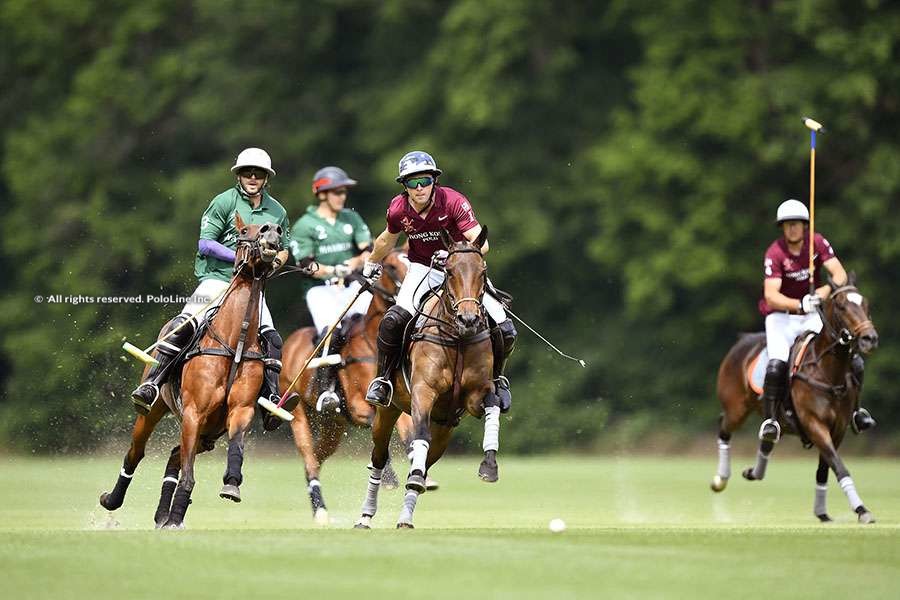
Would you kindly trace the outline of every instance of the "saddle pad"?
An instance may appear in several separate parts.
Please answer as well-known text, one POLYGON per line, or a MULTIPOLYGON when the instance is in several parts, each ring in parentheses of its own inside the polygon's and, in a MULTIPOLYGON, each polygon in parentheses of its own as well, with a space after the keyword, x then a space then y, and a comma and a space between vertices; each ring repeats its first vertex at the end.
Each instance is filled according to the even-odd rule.
MULTIPOLYGON (((750 388, 760 396, 763 392, 765 373, 769 358, 767 348, 765 347, 749 362, 747 370, 747 380, 750 388)), ((816 334, 813 332, 808 332, 795 342, 795 350, 790 371, 791 375, 797 372, 807 349, 810 343, 816 334)))

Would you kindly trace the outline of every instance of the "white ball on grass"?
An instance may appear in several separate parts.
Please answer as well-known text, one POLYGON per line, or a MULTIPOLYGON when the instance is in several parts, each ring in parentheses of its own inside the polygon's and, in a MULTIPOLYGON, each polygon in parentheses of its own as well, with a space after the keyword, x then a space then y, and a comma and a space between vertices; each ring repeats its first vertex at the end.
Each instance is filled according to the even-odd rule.
POLYGON ((566 524, 562 519, 558 518, 553 518, 549 523, 549 530, 554 533, 558 533, 563 532, 566 528, 566 524))

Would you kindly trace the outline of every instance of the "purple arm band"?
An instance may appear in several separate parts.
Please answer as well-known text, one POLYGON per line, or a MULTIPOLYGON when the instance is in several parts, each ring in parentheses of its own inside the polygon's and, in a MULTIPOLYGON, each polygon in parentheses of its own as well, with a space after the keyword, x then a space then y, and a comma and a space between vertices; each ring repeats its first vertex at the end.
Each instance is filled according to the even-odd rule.
POLYGON ((198 246, 200 255, 209 256, 225 261, 233 263, 235 259, 235 252, 222 244, 214 240, 203 239, 199 239, 198 246))

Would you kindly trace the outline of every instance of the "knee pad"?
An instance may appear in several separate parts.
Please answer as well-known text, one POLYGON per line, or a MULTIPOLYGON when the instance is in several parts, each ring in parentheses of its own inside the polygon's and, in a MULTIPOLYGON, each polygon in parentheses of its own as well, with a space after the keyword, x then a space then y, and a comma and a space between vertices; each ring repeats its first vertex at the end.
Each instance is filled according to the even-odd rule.
POLYGON ((283 345, 283 341, 277 330, 273 329, 267 329, 259 333, 266 346, 266 354, 271 358, 280 359, 283 345))
POLYGON ((396 347, 402 343, 404 330, 406 326, 412 318, 411 314, 403 308, 397 305, 393 305, 388 310, 381 322, 379 329, 378 342, 387 346, 396 347))
POLYGON ((785 380, 787 375, 787 362, 777 359, 773 359, 768 362, 766 369, 765 378, 767 381, 771 379, 782 384, 785 380))
POLYGON ((511 318, 505 321, 501 322, 498 326, 503 337, 505 352, 507 356, 513 351, 517 337, 517 331, 511 318))

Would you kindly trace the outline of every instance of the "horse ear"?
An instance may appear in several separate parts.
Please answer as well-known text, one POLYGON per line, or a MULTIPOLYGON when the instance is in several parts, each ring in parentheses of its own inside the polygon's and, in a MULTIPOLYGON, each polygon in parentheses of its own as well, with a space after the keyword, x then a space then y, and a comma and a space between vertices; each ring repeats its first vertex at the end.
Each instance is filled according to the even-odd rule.
POLYGON ((480 250, 482 248, 488 237, 488 226, 483 226, 481 231, 473 243, 476 248, 480 250))
POLYGON ((826 283, 830 287, 832 291, 837 289, 837 286, 830 272, 826 269, 822 269, 824 272, 826 283))
POLYGON ((440 237, 442 242, 448 251, 453 245, 453 241, 450 235, 446 229, 440 229, 440 237))
POLYGON ((851 271, 848 275, 848 284, 855 287, 857 283, 857 276, 855 272, 856 271, 851 271))
POLYGON ((242 219, 240 215, 236 210, 235 213, 235 226, 238 231, 241 231, 245 226, 245 224, 242 219))

